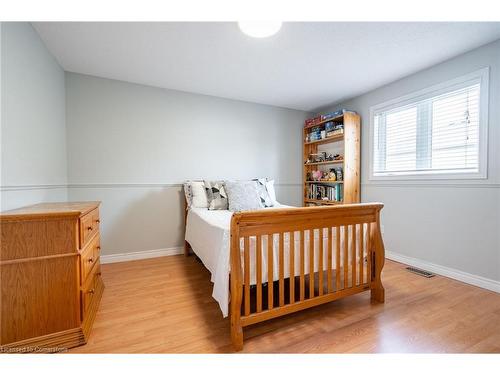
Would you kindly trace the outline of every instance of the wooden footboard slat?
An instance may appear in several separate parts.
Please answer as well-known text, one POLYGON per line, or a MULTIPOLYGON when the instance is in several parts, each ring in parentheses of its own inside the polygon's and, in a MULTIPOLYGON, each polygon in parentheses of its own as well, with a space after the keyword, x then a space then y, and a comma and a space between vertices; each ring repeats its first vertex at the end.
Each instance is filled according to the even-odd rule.
POLYGON ((314 297, 314 291, 315 287, 314 282, 314 242, 314 229, 310 229, 312 230, 309 230, 309 278, 308 276, 309 282, 309 294, 308 298, 310 298, 314 297))
POLYGON ((361 225, 360 223, 359 238, 359 283, 362 284, 364 283, 364 223, 362 223, 361 225))
POLYGON ((285 301, 284 296, 284 262, 284 233, 282 232, 280 233, 279 234, 279 306, 283 306, 285 301))
POLYGON ((367 237, 366 242, 367 262, 367 283, 370 284, 372 279, 372 268, 371 263, 372 265, 371 245, 370 235, 371 231, 371 223, 367 223, 367 237))
POLYGON ((343 233, 343 268, 344 280, 343 287, 344 289, 348 288, 348 274, 349 264, 348 260, 349 256, 348 251, 348 242, 349 238, 348 235, 349 231, 349 227, 350 226, 346 225, 342 228, 344 228, 343 233))
POLYGON ((351 254, 352 260, 351 258, 352 263, 351 268, 352 266, 352 286, 356 286, 357 284, 357 248, 356 243, 357 229, 357 225, 354 225, 350 228, 352 228, 351 235, 351 254))
POLYGON ((319 238, 318 247, 319 245, 318 254, 318 294, 319 296, 323 295, 323 284, 324 280, 323 279, 324 272, 323 265, 323 260, 324 244, 323 242, 324 232, 323 228, 319 228, 319 238))
POLYGON ((301 229, 300 234, 300 301, 303 301, 305 297, 305 231, 301 229))
POLYGON ((289 267, 290 265, 289 272, 290 277, 289 280, 289 295, 290 303, 294 303, 295 301, 295 276, 294 278, 295 272, 295 233, 293 230, 289 235, 289 258, 290 262, 289 267))
POLYGON ((333 269, 332 260, 332 245, 333 247, 332 240, 332 227, 328 227, 330 228, 327 228, 328 232, 327 247, 328 254, 327 259, 328 264, 327 265, 327 292, 330 293, 332 292, 332 267, 333 269))
POLYGON ((341 289, 340 276, 340 230, 339 226, 334 228, 335 234, 335 290, 338 291, 341 289))
POLYGON ((267 234, 268 248, 268 309, 272 309, 273 307, 273 234, 269 234, 268 236, 267 234))
POLYGON ((244 296, 244 315, 246 316, 250 314, 250 251, 249 238, 247 235, 244 239, 244 281, 245 285, 244 296))
POLYGON ((258 235, 256 238, 256 308, 257 312, 262 312, 262 236, 258 235))

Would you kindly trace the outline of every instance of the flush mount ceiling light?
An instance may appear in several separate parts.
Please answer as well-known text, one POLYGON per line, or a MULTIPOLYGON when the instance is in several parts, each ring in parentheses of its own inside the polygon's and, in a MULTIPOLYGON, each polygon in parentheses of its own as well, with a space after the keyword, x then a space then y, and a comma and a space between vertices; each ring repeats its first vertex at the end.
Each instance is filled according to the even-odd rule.
POLYGON ((238 25, 240 29, 243 33, 252 37, 263 38, 271 36, 277 33, 281 29, 282 22, 278 21, 239 21, 238 25))

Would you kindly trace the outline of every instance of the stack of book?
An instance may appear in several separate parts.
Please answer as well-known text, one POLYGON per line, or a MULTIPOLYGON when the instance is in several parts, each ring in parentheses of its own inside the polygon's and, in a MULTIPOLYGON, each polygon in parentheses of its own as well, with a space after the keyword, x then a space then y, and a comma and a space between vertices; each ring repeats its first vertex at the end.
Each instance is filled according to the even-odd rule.
POLYGON ((318 126, 312 128, 310 133, 309 134, 309 142, 316 141, 321 139, 321 130, 322 130, 320 126, 318 126))
POLYGON ((354 113, 356 112, 345 110, 346 109, 342 109, 336 111, 324 114, 320 116, 320 121, 323 121, 336 118, 344 114, 350 112, 350 113, 354 113))
POLYGON ((325 123, 325 127, 326 137, 329 137, 334 136, 339 134, 343 134, 344 130, 344 125, 341 123, 337 123, 332 121, 328 121, 330 122, 325 123))
POLYGON ((342 185, 337 185, 331 186, 319 184, 310 184, 308 190, 308 199, 319 200, 342 201, 342 185))
POLYGON ((318 116, 310 119, 306 119, 305 122, 305 127, 312 126, 320 123, 321 121, 321 116, 318 116))

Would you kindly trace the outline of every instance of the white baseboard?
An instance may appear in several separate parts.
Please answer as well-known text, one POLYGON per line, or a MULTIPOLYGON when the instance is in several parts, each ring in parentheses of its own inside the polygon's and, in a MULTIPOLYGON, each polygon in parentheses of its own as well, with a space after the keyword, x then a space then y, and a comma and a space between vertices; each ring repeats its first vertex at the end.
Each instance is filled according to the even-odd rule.
POLYGON ((101 255, 100 260, 101 264, 122 262, 134 260, 146 259, 167 256, 182 254, 184 249, 181 247, 174 247, 172 248, 158 249, 117 254, 105 255, 101 255))
POLYGON ((429 271, 439 275, 447 277, 469 284, 500 293, 500 282, 498 281, 482 277, 458 270, 450 268, 407 256, 392 252, 386 250, 386 258, 398 262, 429 271))

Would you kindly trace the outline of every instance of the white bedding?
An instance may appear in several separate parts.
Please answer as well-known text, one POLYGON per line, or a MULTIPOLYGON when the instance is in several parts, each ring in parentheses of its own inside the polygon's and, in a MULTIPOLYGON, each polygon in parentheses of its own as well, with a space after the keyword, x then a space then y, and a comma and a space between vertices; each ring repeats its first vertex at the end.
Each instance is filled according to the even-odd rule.
MULTIPOLYGON (((218 302, 224 318, 228 316, 229 294, 230 256, 230 223, 233 212, 225 210, 209 210, 205 208, 191 208, 188 213, 185 238, 189 243, 196 254, 211 273, 211 280, 214 284, 212 296, 218 302)), ((250 237, 250 253, 251 285, 256 284, 255 267, 255 237, 250 237)), ((284 274, 285 278, 289 277, 289 236, 287 232, 284 237, 284 261, 285 267, 284 274)), ((279 280, 278 259, 278 237, 276 234, 273 240, 274 244, 273 279, 279 280)), ((299 275, 300 271, 299 257, 300 253, 300 238, 297 231, 295 237, 295 276, 299 275)), ((262 283, 267 282, 267 250, 262 255, 262 283)), ((305 273, 308 274, 309 266, 309 256, 308 249, 309 239, 307 231, 305 237, 305 273)), ((319 231, 315 230, 315 272, 318 271, 318 251, 319 231)), ((327 270, 327 252, 324 250, 323 258, 324 269, 327 270)), ((324 248, 326 249, 328 233, 325 229, 323 233, 324 248)), ((267 235, 263 237, 262 249, 267 249, 267 235)), ((334 257, 333 262, 332 268, 336 268, 334 257)), ((291 206, 280 205, 279 207, 286 208, 291 206)), ((344 237, 341 231, 341 239, 344 237)))

